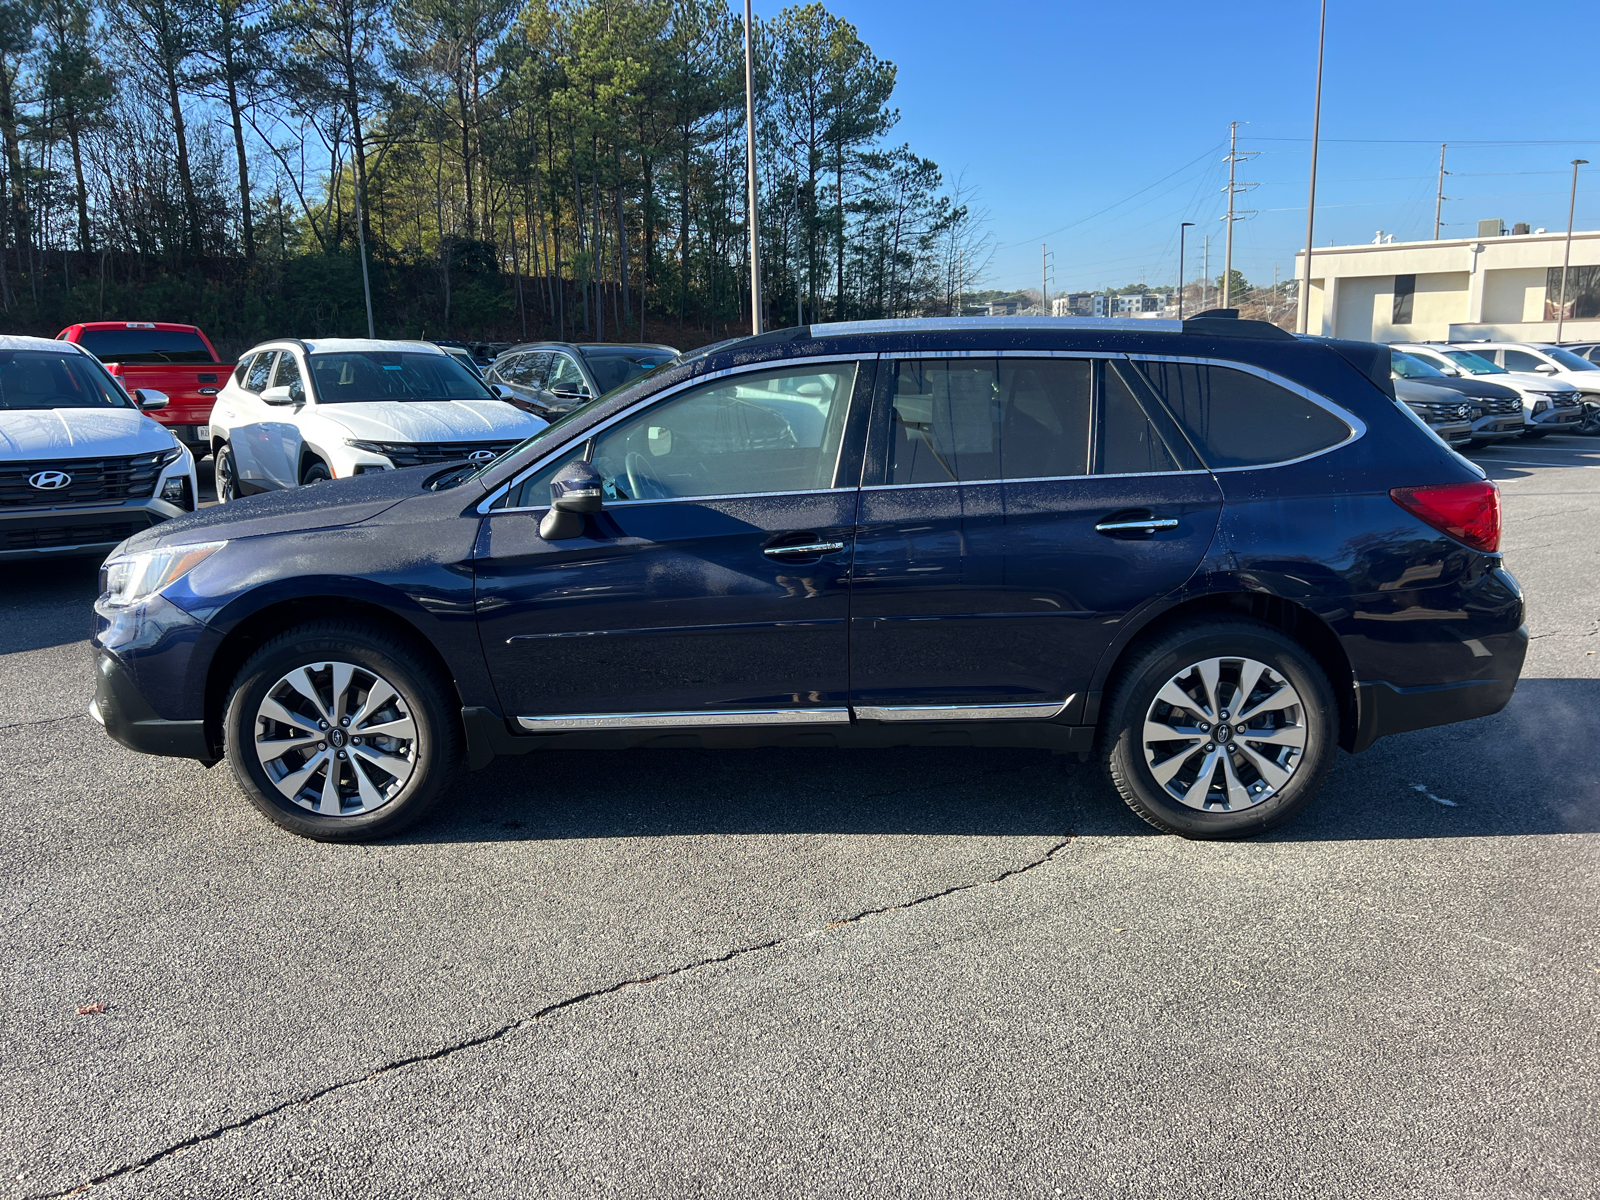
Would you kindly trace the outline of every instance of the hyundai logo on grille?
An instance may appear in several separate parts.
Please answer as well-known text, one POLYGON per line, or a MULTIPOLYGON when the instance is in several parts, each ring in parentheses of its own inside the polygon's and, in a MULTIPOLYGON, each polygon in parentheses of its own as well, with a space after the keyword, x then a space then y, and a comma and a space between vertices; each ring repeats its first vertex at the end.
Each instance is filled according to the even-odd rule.
POLYGON ((1456 411, 1456 415, 1461 418, 1467 418, 1470 414, 1471 411, 1469 407, 1465 405, 1460 405, 1456 411))
POLYGON ((469 462, 482 463, 491 461, 497 456, 493 450, 483 449, 469 453, 467 457, 469 462))
POLYGON ((70 486, 72 482, 72 476, 64 472, 55 470, 48 470, 34 473, 28 477, 28 482, 31 487, 38 490, 58 490, 70 486))

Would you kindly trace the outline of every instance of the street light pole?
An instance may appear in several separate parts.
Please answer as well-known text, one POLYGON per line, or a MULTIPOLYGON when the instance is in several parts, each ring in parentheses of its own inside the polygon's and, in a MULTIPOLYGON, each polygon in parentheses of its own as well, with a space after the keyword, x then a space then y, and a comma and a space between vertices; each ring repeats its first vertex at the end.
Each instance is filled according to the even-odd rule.
POLYGON ((1185 259, 1185 233, 1186 229, 1193 226, 1195 222, 1181 222, 1180 227, 1180 255, 1178 279, 1178 308, 1177 319, 1181 322, 1183 318, 1185 259))
POLYGON ((759 335, 762 331, 762 307, 759 248, 758 192, 754 118, 752 30, 752 11, 751 0, 745 0, 744 10, 745 85, 746 89, 748 209, 750 244, 750 270, 752 335, 759 335))
POLYGON ((1320 10, 1313 125, 1311 147, 1309 191, 1305 243, 1305 269, 1299 297, 1299 333, 1307 333, 1309 312, 1317 164, 1320 132, 1320 110, 1323 70, 1326 16, 1326 0, 1322 0, 1320 10))
POLYGON ((1576 159, 1571 161, 1573 169, 1568 228, 1565 243, 1557 321, 1556 344, 1560 344, 1563 332, 1568 273, 1570 261, 1570 252, 1575 212, 1575 204, 1579 166, 1587 164, 1588 160, 1576 159))

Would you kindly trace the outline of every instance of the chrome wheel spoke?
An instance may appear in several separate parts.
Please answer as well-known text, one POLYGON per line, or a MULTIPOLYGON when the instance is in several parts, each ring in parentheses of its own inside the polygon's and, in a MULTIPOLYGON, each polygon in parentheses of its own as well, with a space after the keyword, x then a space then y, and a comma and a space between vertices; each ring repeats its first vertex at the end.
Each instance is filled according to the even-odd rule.
POLYGON ((256 709, 254 732, 257 756, 276 790, 296 806, 326 818, 347 818, 367 813, 391 803, 417 770, 418 721, 396 688, 366 667, 346 662, 324 661, 305 664, 285 673, 267 692, 256 709), (382 749, 368 739, 382 739, 382 749))
POLYGON ((1155 784, 1179 803, 1198 811, 1240 811, 1265 801, 1291 781, 1310 734, 1300 711, 1301 700, 1293 685, 1267 664, 1241 656, 1223 656, 1196 661, 1171 676, 1152 699, 1142 726, 1143 760, 1155 784), (1263 717, 1261 729, 1248 728, 1248 721, 1263 717), (1252 694, 1262 691, 1270 693, 1252 704, 1252 694), (1213 793, 1213 784, 1221 785, 1223 796, 1213 793))

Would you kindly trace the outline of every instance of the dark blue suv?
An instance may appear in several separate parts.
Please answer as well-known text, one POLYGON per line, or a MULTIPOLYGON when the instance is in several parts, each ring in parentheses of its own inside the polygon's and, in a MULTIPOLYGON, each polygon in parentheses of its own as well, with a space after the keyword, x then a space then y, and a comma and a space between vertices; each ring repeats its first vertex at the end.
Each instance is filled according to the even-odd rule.
POLYGON ((1018 746, 1099 755, 1123 800, 1156 827, 1198 838, 1251 835, 1285 820, 1317 792, 1338 747, 1360 752, 1382 735, 1495 713, 1511 698, 1526 649, 1522 595, 1500 560, 1498 491, 1393 397, 1388 349, 1365 343, 1296 338, 1266 324, 1206 315, 1192 321, 971 319, 819 325, 746 338, 681 357, 580 408, 486 466, 422 467, 248 499, 167 522, 129 540, 106 563, 97 611, 95 713, 115 740, 142 752, 227 762, 250 799, 278 825, 314 839, 355 840, 397 833, 433 809, 463 768, 481 768, 499 753, 637 746, 1018 746))

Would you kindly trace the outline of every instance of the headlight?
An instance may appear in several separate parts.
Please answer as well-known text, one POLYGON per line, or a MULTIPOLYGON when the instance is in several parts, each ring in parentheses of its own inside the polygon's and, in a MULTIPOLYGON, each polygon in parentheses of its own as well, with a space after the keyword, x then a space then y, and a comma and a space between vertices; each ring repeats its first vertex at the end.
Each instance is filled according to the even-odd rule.
POLYGON ((361 440, 346 439, 344 443, 348 447, 380 455, 388 455, 390 448, 388 444, 361 440))
POLYGON ((226 540, 169 547, 113 558, 104 565, 103 603, 111 607, 129 607, 142 601, 180 579, 225 545, 226 540))

